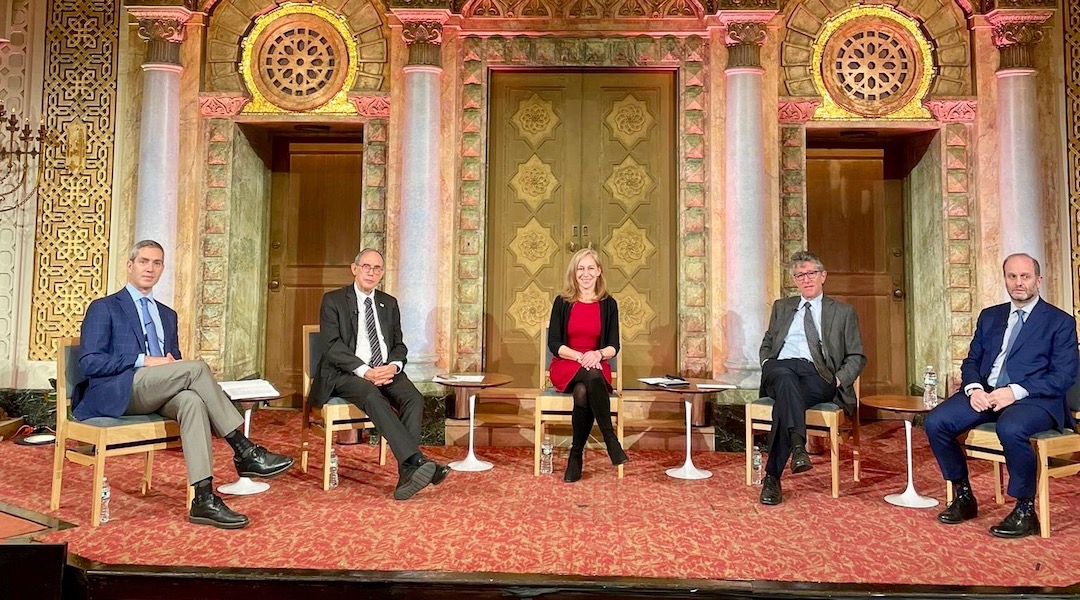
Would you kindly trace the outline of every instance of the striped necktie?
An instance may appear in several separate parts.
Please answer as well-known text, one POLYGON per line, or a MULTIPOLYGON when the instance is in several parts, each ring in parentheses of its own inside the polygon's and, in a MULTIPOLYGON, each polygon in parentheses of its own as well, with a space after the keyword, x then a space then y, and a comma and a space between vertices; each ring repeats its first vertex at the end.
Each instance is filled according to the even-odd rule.
POLYGON ((377 367, 383 365, 383 358, 379 341, 371 297, 365 299, 365 324, 369 343, 371 350, 371 359, 368 363, 370 367, 377 367))

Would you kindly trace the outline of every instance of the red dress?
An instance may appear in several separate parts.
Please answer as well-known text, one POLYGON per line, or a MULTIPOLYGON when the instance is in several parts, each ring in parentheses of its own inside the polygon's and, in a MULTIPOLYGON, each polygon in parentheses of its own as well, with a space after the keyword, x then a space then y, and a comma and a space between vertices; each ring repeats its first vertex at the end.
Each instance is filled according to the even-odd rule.
MULTIPOLYGON (((598 350, 601 331, 600 302, 589 303, 575 302, 571 308, 566 335, 566 346, 576 351, 582 352, 598 350)), ((577 361, 554 356, 549 369, 549 376, 554 387, 561 392, 566 392, 571 381, 581 367, 577 361)), ((610 392, 612 378, 609 362, 605 359, 601 364, 602 371, 610 392)))

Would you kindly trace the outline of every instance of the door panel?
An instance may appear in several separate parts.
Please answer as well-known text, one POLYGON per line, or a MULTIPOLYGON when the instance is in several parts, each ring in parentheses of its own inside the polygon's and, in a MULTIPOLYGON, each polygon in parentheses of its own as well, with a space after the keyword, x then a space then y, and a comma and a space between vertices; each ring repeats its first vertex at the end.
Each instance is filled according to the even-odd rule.
POLYGON ((322 294, 352 282, 349 266, 359 249, 361 237, 360 233, 362 146, 355 138, 327 139, 282 138, 275 141, 273 155, 269 281, 266 347, 266 374, 276 383, 289 387, 298 394, 302 393, 302 361, 301 326, 308 324, 318 324, 322 294))
POLYGON ((566 263, 575 250, 588 244, 600 251, 610 292, 619 300, 624 342, 626 380, 676 368, 674 230, 671 225, 674 202, 673 74, 664 72, 576 73, 495 73, 492 84, 491 134, 489 150, 488 281, 486 302, 485 369, 512 374, 517 385, 538 385, 538 339, 548 320, 552 298, 563 288, 566 263))
POLYGON ((823 150, 809 149, 807 155, 807 236, 810 250, 820 256, 828 271, 825 289, 830 296, 853 305, 859 317, 863 344, 868 361, 860 382, 863 395, 906 393, 906 345, 904 283, 902 181, 886 179, 885 150, 823 150))

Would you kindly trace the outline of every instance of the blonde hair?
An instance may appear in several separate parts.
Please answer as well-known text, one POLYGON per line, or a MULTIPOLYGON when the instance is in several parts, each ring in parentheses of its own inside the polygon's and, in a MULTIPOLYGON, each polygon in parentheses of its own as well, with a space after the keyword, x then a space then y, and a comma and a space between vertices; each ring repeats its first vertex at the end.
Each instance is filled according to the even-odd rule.
POLYGON ((587 247, 579 250, 571 257, 565 275, 565 282, 564 289, 560 294, 562 298, 568 302, 577 302, 580 298, 580 292, 576 276, 576 270, 583 259, 587 256, 592 258, 600 270, 595 286, 596 299, 601 300, 608 296, 603 270, 599 254, 596 250, 587 247))

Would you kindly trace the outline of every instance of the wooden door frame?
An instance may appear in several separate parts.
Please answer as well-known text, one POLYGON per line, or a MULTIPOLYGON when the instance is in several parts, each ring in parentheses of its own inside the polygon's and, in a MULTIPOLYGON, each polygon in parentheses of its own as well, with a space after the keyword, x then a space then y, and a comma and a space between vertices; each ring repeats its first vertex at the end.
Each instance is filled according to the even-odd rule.
POLYGON ((597 38, 516 36, 492 38, 469 34, 460 40, 465 50, 457 54, 457 79, 460 83, 459 123, 461 156, 454 204, 455 239, 453 260, 457 281, 453 289, 451 324, 451 368, 462 371, 481 370, 483 359, 486 246, 488 112, 490 73, 496 69, 544 68, 565 69, 600 68, 627 68, 676 71, 677 156, 676 170, 677 190, 675 205, 678 214, 676 260, 678 267, 676 300, 678 331, 677 363, 681 372, 699 376, 712 375, 711 325, 707 194, 707 188, 709 128, 705 126, 708 97, 709 40, 699 35, 645 39, 616 36, 597 38))
MULTIPOLYGON (((950 384, 959 380, 959 366, 967 354, 977 312, 975 289, 978 226, 975 220, 973 185, 975 178, 974 123, 969 121, 894 123, 880 121, 834 122, 812 121, 812 111, 794 110, 807 100, 780 98, 780 132, 781 181, 792 182, 780 196, 782 220, 778 260, 806 247, 806 209, 805 162, 807 129, 878 129, 895 127, 934 134, 924 156, 925 189, 905 191, 905 244, 908 299, 907 338, 909 383, 918 382, 918 365, 947 365, 950 384)), ((784 281, 784 296, 795 293, 790 283, 784 281)))

